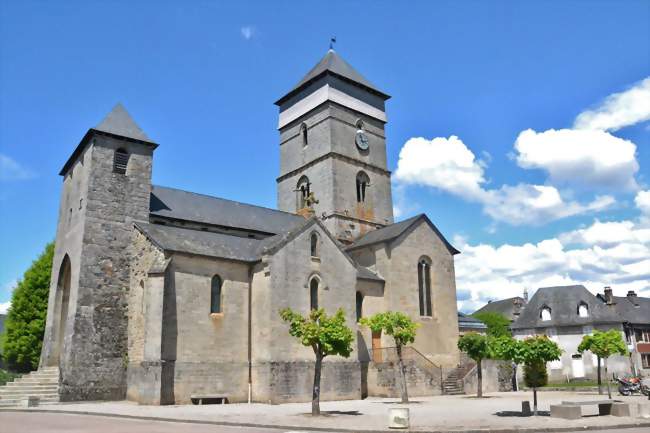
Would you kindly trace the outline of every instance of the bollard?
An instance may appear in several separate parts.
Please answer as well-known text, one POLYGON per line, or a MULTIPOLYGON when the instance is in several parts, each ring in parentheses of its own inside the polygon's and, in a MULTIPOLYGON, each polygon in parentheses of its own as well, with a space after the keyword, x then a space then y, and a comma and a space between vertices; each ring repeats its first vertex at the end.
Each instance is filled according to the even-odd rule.
POLYGON ((522 401, 522 416, 531 416, 532 414, 532 412, 530 406, 530 402, 528 401, 522 401))
POLYGON ((389 408, 389 422, 388 427, 392 429, 409 429, 409 408, 395 407, 397 408, 389 408))

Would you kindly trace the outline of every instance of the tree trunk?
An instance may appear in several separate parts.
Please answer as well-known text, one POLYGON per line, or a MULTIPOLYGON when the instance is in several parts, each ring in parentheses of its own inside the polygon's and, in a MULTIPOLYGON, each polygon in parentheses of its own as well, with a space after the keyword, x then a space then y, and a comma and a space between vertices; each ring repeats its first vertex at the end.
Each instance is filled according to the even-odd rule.
POLYGON ((316 359, 314 375, 313 391, 312 402, 312 416, 320 416, 319 396, 320 398, 320 389, 321 373, 323 356, 319 353, 316 353, 316 359))
POLYGON ((534 416, 537 416, 537 391, 536 387, 533 387, 534 401, 534 406, 533 404, 534 410, 534 416))
POLYGON ((610 386, 608 374, 608 367, 607 358, 604 358, 605 379, 606 380, 608 397, 610 399, 612 399, 610 386))
POLYGON ((477 362, 477 397, 481 399, 483 395, 482 390, 482 361, 480 358, 477 362))
POLYGON ((401 345, 396 345, 396 349, 398 357, 398 367, 400 372, 401 398, 401 403, 409 403, 408 395, 406 379, 406 375, 405 368, 402 357, 402 349, 401 345))
POLYGON ((598 387, 599 395, 602 395, 603 393, 602 387, 601 370, 601 359, 599 355, 597 358, 597 375, 598 387))

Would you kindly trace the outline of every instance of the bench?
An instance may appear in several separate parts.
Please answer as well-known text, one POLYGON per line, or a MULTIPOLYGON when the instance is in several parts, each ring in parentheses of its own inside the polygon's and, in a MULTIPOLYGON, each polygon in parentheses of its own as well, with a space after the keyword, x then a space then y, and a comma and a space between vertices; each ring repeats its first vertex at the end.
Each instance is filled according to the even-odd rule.
POLYGON ((598 405, 599 415, 626 416, 631 416, 629 405, 618 400, 592 400, 590 401, 579 401, 575 402, 569 401, 564 401, 559 405, 551 405, 551 417, 567 419, 578 419, 582 417, 582 406, 598 405))
POLYGON ((201 405, 206 404, 228 404, 228 397, 221 395, 198 395, 192 394, 190 398, 193 404, 197 404, 201 405))

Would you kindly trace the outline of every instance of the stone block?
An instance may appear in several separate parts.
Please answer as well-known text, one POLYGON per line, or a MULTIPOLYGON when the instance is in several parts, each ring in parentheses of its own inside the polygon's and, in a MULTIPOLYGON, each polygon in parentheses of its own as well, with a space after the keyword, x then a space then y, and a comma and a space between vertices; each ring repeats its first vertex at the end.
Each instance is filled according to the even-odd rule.
POLYGON ((650 419, 650 402, 646 403, 638 403, 638 409, 637 416, 640 418, 650 419))
POLYGON ((598 405, 599 410, 599 414, 600 416, 607 415, 611 415, 612 403, 603 403, 598 405))
POLYGON ((392 429, 409 429, 409 408, 395 407, 397 408, 389 408, 389 418, 388 427, 392 429))
POLYGON ((522 401, 522 416, 531 416, 532 414, 530 403, 529 401, 522 401))
POLYGON ((580 419, 582 415, 580 406, 566 405, 550 405, 550 416, 555 418, 572 419, 580 419))
POLYGON ((30 396, 23 398, 21 401, 21 406, 26 408, 31 407, 36 407, 39 405, 39 401, 40 401, 39 397, 31 396, 30 396))
POLYGON ((627 417, 631 416, 630 405, 626 403, 613 403, 611 407, 611 415, 614 416, 623 417, 627 417))

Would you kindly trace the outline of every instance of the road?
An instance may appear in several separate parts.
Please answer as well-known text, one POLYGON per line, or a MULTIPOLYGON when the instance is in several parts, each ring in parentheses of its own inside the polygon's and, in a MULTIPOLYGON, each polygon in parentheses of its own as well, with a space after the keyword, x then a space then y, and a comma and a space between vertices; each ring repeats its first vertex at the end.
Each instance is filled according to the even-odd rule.
MULTIPOLYGON (((0 432, 5 433, 144 433, 306 433, 298 430, 290 431, 283 429, 278 429, 243 427, 230 427, 214 425, 154 421, 82 415, 43 413, 9 412, 1 412, 0 417, 0 432)), ((616 432, 631 433, 650 433, 650 427, 634 429, 608 430, 599 430, 598 433, 612 433, 616 432)))

